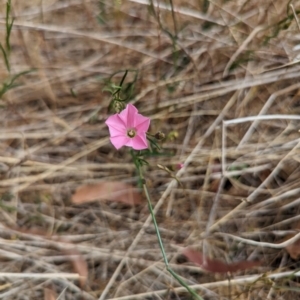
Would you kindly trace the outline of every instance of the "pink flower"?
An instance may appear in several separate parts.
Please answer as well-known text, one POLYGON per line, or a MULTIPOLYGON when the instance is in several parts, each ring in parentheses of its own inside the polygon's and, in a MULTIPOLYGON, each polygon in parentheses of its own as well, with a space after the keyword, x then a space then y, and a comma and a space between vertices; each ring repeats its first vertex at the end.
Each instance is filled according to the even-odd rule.
POLYGON ((177 168, 180 169, 184 167, 184 164, 183 163, 179 163, 178 165, 177 163, 177 168))
POLYGON ((124 110, 121 113, 110 116, 105 123, 109 127, 110 137, 111 142, 117 150, 124 146, 131 147, 136 150, 140 150, 148 148, 148 145, 146 137, 146 132, 148 131, 150 124, 150 119, 139 114, 137 108, 131 104, 128 104, 124 110))

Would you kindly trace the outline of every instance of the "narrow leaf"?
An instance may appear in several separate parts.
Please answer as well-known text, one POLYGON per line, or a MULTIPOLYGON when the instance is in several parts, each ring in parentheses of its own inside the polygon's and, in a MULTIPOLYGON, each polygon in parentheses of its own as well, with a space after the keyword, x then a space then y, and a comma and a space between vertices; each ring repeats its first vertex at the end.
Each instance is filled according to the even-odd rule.
POLYGON ((183 255, 187 257, 189 261, 199 266, 203 269, 209 272, 218 273, 237 272, 237 271, 249 269, 260 265, 262 264, 258 261, 241 261, 228 264, 216 259, 211 259, 207 257, 205 257, 202 253, 189 248, 187 248, 183 251, 183 255))
MULTIPOLYGON (((288 252, 292 259, 297 260, 300 258, 300 239, 298 240, 293 243, 289 245, 285 248, 287 252, 288 252)), ((291 236, 287 236, 289 237, 284 240, 287 240, 293 237, 291 236)))
POLYGON ((130 185, 122 182, 115 182, 99 182, 98 184, 88 185, 83 185, 77 188, 76 192, 72 197, 72 203, 79 204, 89 202, 97 200, 107 200, 124 203, 128 205, 136 205, 142 203, 141 195, 138 189, 134 188, 130 185))
POLYGON ((74 271, 80 275, 79 283, 81 288, 83 288, 86 282, 88 275, 88 267, 87 263, 81 253, 74 249, 70 250, 70 249, 64 251, 69 258, 72 264, 74 271))
POLYGON ((44 300, 55 300, 57 299, 57 295, 56 295, 55 291, 49 288, 44 288, 44 300))
POLYGON ((5 64, 8 71, 10 72, 10 67, 7 54, 4 48, 0 42, 0 48, 3 55, 5 64))

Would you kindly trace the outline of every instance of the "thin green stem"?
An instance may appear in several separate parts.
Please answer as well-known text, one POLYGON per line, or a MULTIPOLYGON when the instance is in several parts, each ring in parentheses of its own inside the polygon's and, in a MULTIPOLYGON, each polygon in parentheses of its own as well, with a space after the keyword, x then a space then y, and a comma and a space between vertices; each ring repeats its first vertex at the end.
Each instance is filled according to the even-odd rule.
POLYGON ((14 20, 13 19, 10 21, 11 4, 11 0, 8 0, 6 6, 6 49, 8 53, 9 53, 11 49, 10 42, 10 36, 13 25, 14 20))
POLYGON ((142 168, 141 164, 139 163, 139 159, 132 153, 135 164, 138 170, 138 172, 141 182, 142 182, 143 190, 147 199, 148 206, 152 219, 155 229, 156 234, 158 239, 159 247, 160 247, 164 262, 167 270, 182 286, 186 288, 186 289, 195 299, 199 300, 203 300, 203 298, 197 294, 197 292, 189 287, 187 283, 175 272, 170 268, 166 253, 163 244, 158 226, 151 201, 149 193, 147 188, 145 179, 143 175, 142 168))
POLYGON ((138 166, 139 176, 141 179, 144 192, 147 199, 148 206, 152 219, 155 229, 158 240, 159 246, 161 250, 164 262, 167 268, 169 267, 169 263, 165 252, 161 237, 157 222, 153 211, 153 207, 151 202, 149 193, 147 187, 145 183, 145 179, 143 176, 142 170, 140 165, 138 166))
POLYGON ((177 23, 176 22, 175 13, 174 9, 173 0, 170 0, 170 4, 171 8, 172 16, 174 27, 175 35, 176 39, 178 35, 177 23))
POLYGON ((122 87, 123 84, 126 77, 128 73, 128 70, 125 70, 125 72, 122 78, 119 86, 122 87))

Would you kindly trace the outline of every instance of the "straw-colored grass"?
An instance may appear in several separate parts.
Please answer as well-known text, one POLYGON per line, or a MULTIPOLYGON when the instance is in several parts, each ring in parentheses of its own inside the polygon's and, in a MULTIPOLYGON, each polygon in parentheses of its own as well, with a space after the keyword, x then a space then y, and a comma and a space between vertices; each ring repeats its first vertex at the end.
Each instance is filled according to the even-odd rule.
MULTIPOLYGON (((190 295, 166 271, 146 203, 132 207, 107 201, 96 201, 77 205, 72 204, 71 197, 76 188, 81 185, 109 181, 120 181, 137 186, 137 175, 127 149, 115 150, 109 142, 106 121, 111 95, 103 89, 120 82, 125 70, 130 70, 124 85, 132 84, 132 93, 125 92, 143 115, 151 117, 151 132, 163 131, 168 138, 161 144, 168 156, 151 157, 145 175, 165 248, 172 268, 205 299, 297 299, 299 294, 299 248, 300 134, 300 74, 299 19, 300 5, 298 1, 251 0, 237 1, 216 0, 166 1, 131 0, 117 1, 75 0, 12 1, 13 28, 11 33, 10 74, 0 56, 0 84, 7 83, 13 75, 30 70, 15 81, 20 84, 6 92, 0 100, 0 193, 0 254, 1 260, 0 299, 120 299, 191 299, 190 295), (207 272, 185 260, 181 254, 183 247, 192 247, 222 261, 257 260, 263 262, 260 267, 226 275, 207 272), (156 164, 171 168, 181 184, 156 164), (176 166, 183 162, 185 167, 177 172, 176 166)), ((5 0, 0 2, 0 43, 5 43, 5 0)))

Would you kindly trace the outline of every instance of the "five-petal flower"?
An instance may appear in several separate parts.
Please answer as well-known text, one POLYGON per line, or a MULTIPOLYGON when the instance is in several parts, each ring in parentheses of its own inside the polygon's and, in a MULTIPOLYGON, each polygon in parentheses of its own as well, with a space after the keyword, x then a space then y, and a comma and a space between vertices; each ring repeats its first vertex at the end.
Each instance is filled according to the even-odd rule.
POLYGON ((109 128, 110 136, 110 140, 117 150, 124 146, 131 147, 136 150, 140 150, 147 149, 148 145, 146 135, 150 125, 150 118, 145 117, 138 113, 136 107, 131 104, 127 104, 126 108, 118 114, 113 115, 109 117, 105 123, 109 128))

